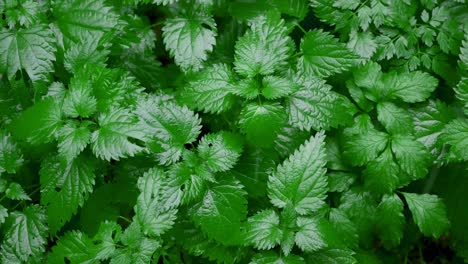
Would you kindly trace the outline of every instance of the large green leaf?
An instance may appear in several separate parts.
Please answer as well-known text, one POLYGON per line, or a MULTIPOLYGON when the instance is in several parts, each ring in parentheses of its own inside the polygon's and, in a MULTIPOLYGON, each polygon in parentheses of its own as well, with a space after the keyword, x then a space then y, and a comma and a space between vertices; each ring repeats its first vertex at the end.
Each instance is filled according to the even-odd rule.
POLYGON ((42 162, 40 171, 41 191, 41 204, 45 205, 47 213, 49 226, 52 233, 57 232, 76 212, 83 204, 93 189, 95 174, 95 168, 92 160, 83 156, 69 161, 56 157, 52 157, 47 159, 42 162))
POLYGON ((275 139, 277 138, 277 134, 286 121, 287 116, 284 108, 278 102, 272 103, 266 102, 261 104, 252 102, 244 106, 243 110, 241 111, 239 124, 241 128, 246 134, 247 139, 254 145, 261 147, 270 147, 275 139))
POLYGON ((54 99, 49 97, 34 104, 34 105, 22 112, 18 118, 12 122, 11 127, 12 135, 16 137, 27 141, 34 145, 51 142, 54 138, 62 124, 62 114, 59 102, 54 99))
POLYGON ((60 30, 66 40, 70 40, 77 43, 84 40, 90 34, 97 38, 102 37, 104 33, 114 31, 119 22, 117 14, 102 0, 59 0, 52 3, 52 10, 55 20, 55 24, 60 30))
POLYGON ((201 14, 195 17, 184 17, 170 18, 166 20, 163 29, 163 38, 166 48, 175 59, 175 63, 181 67, 183 71, 193 70, 197 71, 203 67, 203 63, 207 58, 208 53, 212 51, 216 41, 216 24, 213 18, 201 14))
POLYGON ((447 213, 443 202, 440 198, 435 195, 427 194, 403 193, 409 208, 412 214, 414 222, 416 223, 423 234, 427 236, 433 236, 434 238, 438 238, 448 230, 449 226, 449 221, 447 217, 447 213))
POLYGON ((159 236, 171 228, 176 218, 177 208, 180 202, 180 190, 175 186, 170 184, 169 180, 165 174, 161 169, 153 168, 148 171, 139 179, 137 184, 140 191, 135 208, 136 219, 141 227, 142 231, 146 234, 152 236, 159 236))
POLYGON ((143 134, 144 128, 138 125, 137 118, 125 109, 113 108, 106 112, 100 114, 98 121, 99 125, 99 129, 93 132, 91 142, 92 150, 97 157, 110 161, 111 159, 118 160, 121 158, 130 157, 142 150, 142 147, 130 141, 130 138, 143 140, 143 134))
POLYGON ((235 59, 234 63, 236 71, 240 74, 247 77, 252 77, 259 74, 264 75, 272 74, 277 70, 287 65, 287 60, 292 52, 292 41, 288 34, 284 20, 280 18, 278 14, 272 13, 265 15, 261 15, 252 20, 250 24, 250 29, 236 42, 235 53, 235 59))
POLYGON ((0 33, 0 47, 2 51, 0 54, 0 71, 7 73, 8 79, 13 80, 16 73, 20 70, 25 70, 31 80, 35 82, 42 80, 47 80, 48 73, 53 71, 53 61, 55 60, 54 51, 55 53, 54 42, 52 36, 52 32, 44 25, 37 25, 28 29, 21 28, 15 31, 8 31, 4 29, 0 33))
POLYGON ((201 226, 202 230, 211 238, 223 244, 241 244, 241 222, 245 219, 247 212, 247 201, 245 197, 246 192, 242 189, 242 185, 237 180, 227 177, 215 184, 211 185, 204 195, 201 201, 193 206, 192 211, 192 217, 197 225, 201 226))
POLYGON ((342 72, 348 69, 356 63, 358 57, 349 50, 347 48, 345 44, 341 43, 330 34, 321 30, 316 30, 306 33, 301 42, 301 50, 303 55, 298 59, 298 68, 302 69, 306 72, 309 72, 318 77, 327 77, 334 74, 342 72))
POLYGON ((326 170, 325 166, 327 161, 325 150, 325 136, 323 132, 319 132, 313 137, 312 137, 301 146, 286 160, 282 164, 278 166, 277 171, 269 177, 268 188, 269 198, 274 205, 281 208, 292 206, 298 214, 306 214, 311 213, 317 210, 325 204, 324 200, 327 196, 328 187, 327 186, 326 170))
POLYGON ((21 213, 16 211, 9 214, 6 225, 1 227, 5 233, 5 239, 2 241, 0 254, 2 263, 21 263, 33 261, 35 258, 39 258, 45 250, 45 246, 47 243, 47 237, 46 239, 48 229, 46 224, 47 218, 42 208, 37 205, 27 206, 21 213))
POLYGON ((184 106, 180 106, 171 102, 160 102, 158 98, 150 98, 138 101, 136 113, 139 119, 139 125, 144 133, 144 139, 155 153, 162 164, 167 164, 172 163, 178 160, 182 154, 182 152, 185 148, 184 145, 194 142, 199 135, 201 128, 200 123, 201 121, 196 114, 184 106))

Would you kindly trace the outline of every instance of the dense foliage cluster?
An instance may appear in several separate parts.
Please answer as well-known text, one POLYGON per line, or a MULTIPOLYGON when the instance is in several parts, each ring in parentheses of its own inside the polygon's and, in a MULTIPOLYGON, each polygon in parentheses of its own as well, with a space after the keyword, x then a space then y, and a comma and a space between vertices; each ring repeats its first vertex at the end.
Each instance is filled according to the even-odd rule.
POLYGON ((254 264, 403 263, 460 263, 468 260, 468 175, 468 4, 461 0, 0 0, 1 23, 0 50, 0 263, 250 263, 254 264))

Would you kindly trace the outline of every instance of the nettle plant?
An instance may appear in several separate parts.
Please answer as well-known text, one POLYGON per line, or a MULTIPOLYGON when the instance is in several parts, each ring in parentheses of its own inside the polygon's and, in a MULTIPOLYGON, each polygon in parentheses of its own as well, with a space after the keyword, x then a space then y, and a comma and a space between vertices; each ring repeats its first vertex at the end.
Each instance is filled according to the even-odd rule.
POLYGON ((0 35, 0 263, 288 263, 458 263, 468 260, 467 208, 468 112, 468 4, 463 0, 259 0, 187 0, 1 0, 2 28, 0 35))

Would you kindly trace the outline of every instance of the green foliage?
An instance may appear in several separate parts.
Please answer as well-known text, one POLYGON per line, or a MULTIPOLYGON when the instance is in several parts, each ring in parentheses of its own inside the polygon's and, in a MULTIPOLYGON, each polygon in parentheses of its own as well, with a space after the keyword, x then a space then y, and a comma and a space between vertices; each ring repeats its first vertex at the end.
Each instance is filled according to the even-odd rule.
POLYGON ((466 193, 468 150, 468 10, 466 1, 392 0, 231 0, 56 0, 52 1, 0 0, 1 23, 0 38, 0 263, 109 263, 113 264, 176 263, 280 264, 339 263, 457 263, 468 260, 466 193))

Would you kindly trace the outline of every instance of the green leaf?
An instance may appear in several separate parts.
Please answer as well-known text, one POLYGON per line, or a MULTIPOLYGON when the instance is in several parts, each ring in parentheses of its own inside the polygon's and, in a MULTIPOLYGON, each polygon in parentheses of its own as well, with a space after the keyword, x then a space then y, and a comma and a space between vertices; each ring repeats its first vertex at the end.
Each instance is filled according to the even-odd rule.
MULTIPOLYGON (((22 0, 24 1, 7 2, 6 7, 5 14, 7 23, 10 28, 14 28, 18 24, 27 28, 31 27, 33 25, 37 24, 45 18, 43 12, 46 12, 44 3, 40 3, 29 0, 30 1, 22 0)), ((2 5, 6 5, 3 2, 2 5)))
POLYGON ((427 236, 432 236, 437 239, 448 230, 450 224, 447 215, 444 203, 440 198, 435 195, 427 194, 403 193, 409 208, 412 214, 414 222, 416 223, 423 234, 427 236))
POLYGON ((200 14, 195 17, 184 17, 170 18, 166 20, 162 29, 163 31, 163 41, 171 56, 175 58, 175 63, 184 71, 192 70, 197 71, 203 67, 203 63, 207 58, 207 53, 211 52, 216 42, 216 24, 213 18, 200 14))
POLYGON ((262 90, 261 92, 263 96, 267 99, 274 100, 285 96, 293 92, 297 89, 297 85, 296 85, 288 79, 269 75, 271 76, 266 76, 262 81, 262 90))
POLYGON ((277 139, 275 141, 275 149, 280 157, 283 158, 287 157, 293 153, 305 140, 309 139, 310 135, 309 131, 304 131, 290 125, 285 125, 281 130, 278 135, 277 139))
POLYGON ((53 44, 54 42, 51 31, 44 25, 37 25, 28 29, 21 28, 15 31, 11 32, 4 29, 0 33, 0 46, 3 51, 0 55, 0 71, 6 73, 9 80, 14 80, 15 74, 20 70, 25 70, 31 80, 35 82, 48 79, 48 73, 53 72, 53 62, 55 59, 54 53, 55 49, 53 44))
POLYGON ((157 98, 152 97, 138 102, 136 113, 139 118, 139 125, 144 133, 144 140, 155 147, 151 148, 156 154, 159 160, 163 164, 169 164, 178 160, 185 149, 184 145, 194 142, 197 138, 201 129, 200 123, 201 121, 196 114, 184 106, 180 106, 171 102, 159 102, 157 98))
POLYGON ((356 110, 350 101, 345 97, 335 92, 331 91, 331 87, 320 80, 313 80, 308 86, 303 86, 297 91, 290 95, 286 102, 286 108, 289 118, 289 123, 303 130, 310 130, 312 127, 314 130, 327 129, 331 127, 337 127, 349 123, 356 110))
POLYGON ((190 82, 186 88, 182 93, 182 101, 192 107, 208 113, 218 113, 223 112, 231 108, 234 103, 235 96, 231 95, 234 93, 234 83, 235 85, 234 75, 231 69, 225 64, 216 64, 204 70, 195 80, 190 82))
POLYGON ((307 15, 308 9, 308 1, 304 0, 269 0, 268 2, 270 3, 280 11, 285 14, 298 18, 299 21, 303 19, 307 15))
POLYGON ((106 65, 107 58, 109 54, 109 50, 101 47, 103 44, 100 37, 92 34, 83 34, 84 39, 79 42, 75 43, 70 43, 70 48, 65 50, 64 59, 64 65, 67 70, 72 73, 78 72, 87 65, 95 65, 99 67, 105 67, 106 65))
POLYGON ((342 9, 346 9, 353 10, 357 8, 360 4, 360 1, 358 0, 338 0, 333 3, 333 7, 337 7, 342 9))
POLYGON ((30 198, 25 192, 21 185, 17 183, 10 183, 8 187, 5 192, 5 196, 10 199, 15 200, 31 200, 30 198))
POLYGON ((450 152, 456 160, 468 161, 468 124, 467 120, 461 119, 456 119, 447 124, 443 132, 442 139, 446 143, 450 144, 450 152))
POLYGON ((409 103, 421 102, 427 99, 436 88, 438 84, 438 80, 429 74, 425 72, 417 71, 412 72, 398 74, 395 78, 388 78, 384 85, 389 89, 390 96, 394 96, 398 97, 402 100, 409 103))
POLYGON ((107 112, 101 113, 98 119, 99 129, 92 133, 91 141, 93 153, 100 158, 109 161, 112 159, 119 160, 120 158, 131 157, 143 149, 143 148, 132 142, 128 138, 139 139, 143 139, 142 131, 142 127, 137 126, 137 120, 134 115, 130 114, 128 110, 121 108, 113 108, 107 112))
POLYGON ((0 226, 4 223, 9 214, 8 213, 8 209, 4 207, 1 204, 0 206, 0 226))
POLYGON ((337 137, 328 137, 326 138, 327 163, 327 168, 334 170, 338 170, 345 171, 349 169, 349 166, 344 162, 343 153, 342 147, 337 137))
POLYGON ((90 117, 97 109, 97 101, 93 94, 93 90, 92 83, 87 79, 82 78, 86 76, 78 75, 70 81, 69 89, 64 99, 62 107, 64 114, 71 118, 75 118, 79 117, 86 118, 90 117))
POLYGON ((383 196, 382 200, 377 209, 376 220, 376 228, 377 228, 379 237, 386 247, 393 247, 399 245, 401 240, 403 236, 403 231, 405 223, 405 218, 403 214, 403 210, 404 206, 400 198, 395 194, 391 195, 387 195, 383 196))
POLYGON ((353 257, 354 253, 352 251, 344 249, 326 249, 328 250, 324 250, 312 253, 313 254, 308 255, 307 259, 309 263, 324 264, 358 264, 357 260, 353 257))
POLYGON ((62 237, 58 241, 56 246, 53 249, 53 253, 49 256, 48 261, 53 262, 53 261, 66 263, 64 260, 65 256, 70 263, 97 262, 94 252, 92 252, 93 246, 94 246, 90 238, 86 235, 78 231, 73 231, 68 233, 67 233, 62 237))
POLYGON ((392 152, 390 147, 387 147, 378 157, 368 163, 367 168, 362 172, 365 176, 365 186, 373 192, 381 194, 384 193, 390 193, 397 188, 400 182, 399 177, 402 173, 393 158, 392 152))
POLYGON ((64 125, 58 132, 58 148, 59 154, 69 160, 72 160, 82 152, 89 143, 91 138, 91 133, 88 127, 88 122, 82 122, 81 124, 77 124, 77 122, 67 121, 64 125))
POLYGON ((269 172, 275 168, 279 158, 275 152, 268 149, 254 148, 250 147, 245 149, 240 159, 231 172, 233 173, 240 182, 244 185, 246 190, 251 197, 264 197, 267 192, 267 185, 269 172))
POLYGON ((43 210, 37 205, 32 205, 27 207, 21 212, 17 212, 17 211, 10 213, 6 223, 2 228, 5 233, 5 238, 2 243, 0 252, 2 263, 19 263, 32 261, 36 258, 39 258, 45 250, 45 246, 47 243, 47 230, 46 220, 47 218, 43 210))
MULTIPOLYGON (((350 39, 347 45, 348 48, 358 55, 365 59, 369 59, 374 55, 376 51, 378 46, 372 34, 368 32, 358 32, 360 33, 353 32, 350 37, 350 39)), ((363 10, 366 8, 363 8, 359 10, 363 10)))
POLYGON ((125 230, 121 237, 121 241, 124 247, 117 249, 110 262, 112 264, 137 264, 150 263, 152 256, 157 249, 161 247, 161 243, 157 240, 145 237, 141 231, 141 227, 135 222, 132 222, 129 227, 125 230))
POLYGON ((329 221, 332 228, 336 231, 337 235, 342 239, 343 245, 352 248, 356 247, 358 245, 359 235, 357 229, 355 225, 345 213, 341 210, 336 208, 331 208, 329 216, 329 221))
POLYGON ((16 173, 17 171, 22 165, 24 161, 21 151, 8 133, 0 130, 0 176, 3 172, 12 173, 16 173))
POLYGON ((71 40, 71 42, 79 43, 85 39, 89 39, 87 35, 92 35, 93 38, 101 38, 105 33, 114 31, 119 22, 117 14, 113 11, 111 7, 107 6, 104 0, 59 0, 52 3, 52 12, 55 19, 55 24, 62 34, 66 41, 71 40))
MULTIPOLYGON (((183 190, 181 200, 181 204, 187 204, 195 200, 199 200, 203 196, 206 189, 206 181, 214 181, 214 175, 207 167, 203 165, 199 159, 191 157, 190 158, 184 157, 184 161, 175 164, 171 166, 168 172, 171 178, 176 179, 178 184, 183 190)), ((185 155, 195 156, 195 153, 187 152, 191 154, 185 155)))
POLYGON ((140 177, 137 184, 140 194, 137 199, 135 210, 136 219, 145 235, 154 236, 159 236, 171 228, 176 218, 177 208, 180 202, 180 198, 181 194, 179 189, 170 184, 169 180, 161 169, 153 168, 140 177))
POLYGON ((306 252, 311 252, 316 251, 323 248, 327 246, 324 236, 321 232, 318 221, 317 219, 311 218, 299 217, 297 220, 297 224, 298 230, 295 235, 295 241, 300 249, 306 252))
MULTIPOLYGON (((181 244, 184 249, 190 252, 192 255, 206 258, 212 261, 216 261, 219 263, 235 264, 239 259, 243 259, 245 255, 244 247, 237 247, 225 246, 217 242, 206 237, 200 230, 195 227, 187 220, 179 222, 175 227, 175 238, 177 242, 181 244)), ((174 262, 182 262, 179 259, 174 262)), ((176 254, 180 254, 177 249, 176 254)))
POLYGON ((272 210, 267 209, 258 213, 253 216, 248 218, 248 221, 246 225, 246 241, 251 244, 256 248, 260 250, 268 250, 280 244, 283 234, 280 225, 280 219, 276 212, 272 210))
POLYGON ((385 148, 388 142, 388 135, 375 129, 372 127, 367 129, 362 133, 356 133, 350 135, 345 132, 344 152, 345 157, 347 157, 353 165, 358 166, 362 166, 375 159, 385 148))
POLYGON ((246 78, 248 79, 243 79, 239 81, 235 88, 232 92, 236 95, 237 95, 249 100, 252 100, 258 97, 260 93, 261 88, 258 81, 256 79, 250 78, 246 78))
POLYGON ((353 71, 354 81, 355 82, 357 86, 366 88, 370 89, 374 87, 381 78, 382 76, 381 67, 378 63, 370 61, 363 66, 360 67, 353 71))
POLYGON ((41 204, 46 205, 49 226, 52 233, 56 233, 76 212, 83 204, 93 189, 95 175, 94 170, 95 170, 93 162, 84 156, 82 156, 73 160, 69 161, 55 157, 48 158, 42 162, 40 171, 41 193, 41 204))
POLYGON ((288 32, 284 20, 280 18, 278 14, 272 12, 265 15, 261 15, 253 19, 250 24, 250 29, 236 42, 235 51, 235 59, 234 63, 236 71, 240 74, 247 77, 252 77, 258 75, 267 75, 271 74, 287 65, 287 60, 292 52, 292 39, 288 36, 288 32))
POLYGON ((377 109, 378 119, 390 134, 411 134, 413 130, 413 124, 411 115, 404 109, 392 103, 388 102, 384 102, 377 104, 377 109))
POLYGON ((346 192, 341 195, 340 202, 338 209, 345 213, 353 223, 356 228, 360 243, 369 245, 373 240, 374 230, 374 224, 376 215, 377 207, 377 203, 375 197, 373 197, 371 193, 363 190, 359 187, 355 187, 346 192))
POLYGON ((395 155, 396 160, 399 165, 404 172, 408 174, 411 178, 415 179, 419 179, 425 177, 428 172, 428 168, 431 163, 431 159, 430 155, 428 151, 423 144, 416 140, 411 136, 399 135, 395 135, 392 139, 391 146, 392 150, 395 155))
POLYGON ((298 68, 307 73, 309 72, 317 77, 327 77, 347 70, 356 63, 357 56, 347 49, 345 44, 341 43, 330 34, 321 30, 315 30, 307 33, 301 41, 301 50, 303 55, 298 60, 298 68))
POLYGON ((325 150, 325 136, 323 132, 319 132, 313 137, 312 137, 296 150, 289 158, 279 165, 276 172, 269 177, 268 186, 269 197, 272 203, 279 208, 283 208, 287 206, 292 206, 296 212, 303 215, 311 213, 319 209, 325 204, 324 199, 326 198, 328 189, 325 164, 327 160, 325 150))
POLYGON ((246 194, 239 182, 230 177, 224 177, 223 179, 209 187, 201 201, 193 206, 191 210, 191 214, 194 221, 209 237, 225 245, 240 244, 241 240, 241 232, 240 234, 241 222, 245 219, 247 212, 247 201, 245 197, 246 194))
POLYGON ((329 191, 332 192, 343 192, 349 189, 349 188, 356 180, 356 175, 352 173, 348 172, 337 171, 333 171, 327 174, 328 180, 329 191))
POLYGON ((12 136, 29 141, 33 145, 50 142, 54 139, 55 135, 62 124, 62 115, 60 107, 57 101, 52 98, 47 98, 36 103, 31 107, 22 112, 20 116, 11 124, 12 136))
MULTIPOLYGON (((440 135, 442 134, 446 124, 450 122, 450 120, 454 118, 455 114, 442 102, 437 100, 430 100, 428 103, 420 107, 410 110, 413 118, 414 128, 415 133, 414 134, 417 140, 425 145, 426 147, 434 152, 434 149, 438 147, 441 148, 441 144, 438 144, 440 135)), ((437 155, 439 153, 432 153, 437 155)))
POLYGON ((267 102, 259 103, 252 102, 244 106, 240 114, 239 126, 246 134, 247 139, 255 146, 264 147, 270 147, 276 138, 279 131, 286 121, 287 116, 283 107, 278 102, 271 103, 267 102))
MULTIPOLYGON (((468 78, 464 77, 466 78, 462 78, 456 87, 454 88, 457 98, 464 103, 464 109, 465 115, 468 115, 468 78)), ((468 56, 468 49, 467 51, 467 58, 468 56)), ((467 69, 468 67, 468 62, 467 64, 467 69)))
POLYGON ((226 132, 219 132, 221 133, 211 134, 205 135, 200 141, 197 149, 198 155, 206 164, 211 171, 216 172, 226 171, 234 167, 241 154, 242 150, 242 139, 236 135, 226 132))
POLYGON ((274 252, 266 252, 262 253, 259 253, 253 256, 252 260, 251 260, 250 264, 303 264, 305 263, 302 257, 296 255, 292 255, 286 256, 278 255, 274 252))

